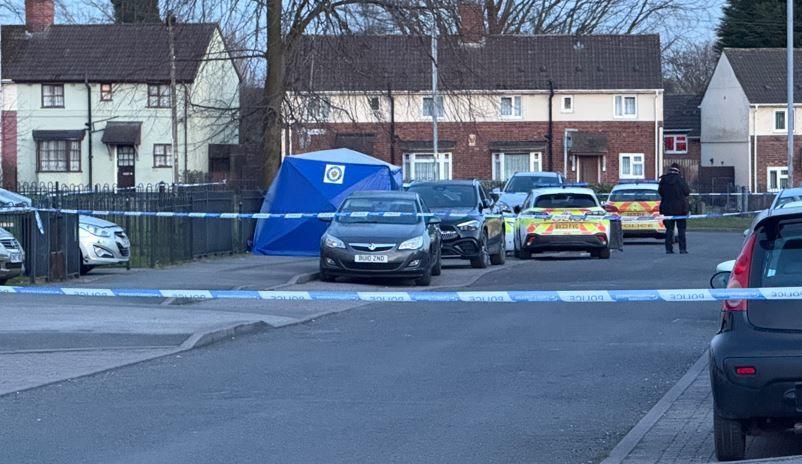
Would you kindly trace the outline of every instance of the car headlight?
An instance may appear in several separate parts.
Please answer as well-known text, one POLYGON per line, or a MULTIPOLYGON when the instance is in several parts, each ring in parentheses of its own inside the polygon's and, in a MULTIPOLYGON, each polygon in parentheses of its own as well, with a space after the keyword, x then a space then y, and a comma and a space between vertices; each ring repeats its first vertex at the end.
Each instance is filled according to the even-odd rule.
POLYGON ((79 228, 93 235, 100 237, 106 238, 110 237, 114 234, 110 229, 98 227, 93 225, 85 224, 79 224, 79 228))
POLYGON ((324 245, 329 248, 345 248, 345 245, 343 241, 331 235, 326 235, 324 241, 324 245))
POLYGON ((412 239, 407 240, 401 243, 398 248, 400 250, 415 250, 421 248, 423 245, 423 237, 419 236, 412 239))
POLYGON ((480 222, 476 220, 470 220, 461 223, 456 226, 459 230, 466 231, 475 231, 479 229, 480 227, 480 222))

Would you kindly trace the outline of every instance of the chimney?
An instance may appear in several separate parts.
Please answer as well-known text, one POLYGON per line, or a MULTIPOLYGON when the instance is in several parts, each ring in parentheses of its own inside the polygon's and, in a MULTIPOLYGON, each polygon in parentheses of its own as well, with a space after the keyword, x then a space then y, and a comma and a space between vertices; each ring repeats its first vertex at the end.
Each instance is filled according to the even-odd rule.
POLYGON ((459 27, 459 34, 463 43, 478 44, 482 42, 485 36, 484 15, 483 8, 478 0, 460 0, 458 7, 459 27))
POLYGON ((27 32, 33 33, 43 31, 54 23, 54 0, 25 0, 26 28, 27 32))

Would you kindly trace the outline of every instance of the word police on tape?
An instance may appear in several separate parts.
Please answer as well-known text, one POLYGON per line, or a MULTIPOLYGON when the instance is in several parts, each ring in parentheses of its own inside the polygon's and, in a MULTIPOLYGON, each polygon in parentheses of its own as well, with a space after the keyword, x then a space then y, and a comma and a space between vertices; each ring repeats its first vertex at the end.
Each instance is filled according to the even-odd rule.
POLYGON ((127 297, 180 298, 204 300, 215 299, 239 299, 285 301, 334 301, 338 300, 378 302, 468 302, 491 303, 605 303, 628 302, 691 302, 725 300, 802 300, 802 287, 754 288, 734 289, 677 289, 655 290, 596 290, 574 291, 473 291, 439 292, 435 291, 391 292, 313 291, 253 291, 217 290, 120 289, 57 287, 28 287, 0 286, 0 293, 43 295, 58 295, 92 297, 127 297))

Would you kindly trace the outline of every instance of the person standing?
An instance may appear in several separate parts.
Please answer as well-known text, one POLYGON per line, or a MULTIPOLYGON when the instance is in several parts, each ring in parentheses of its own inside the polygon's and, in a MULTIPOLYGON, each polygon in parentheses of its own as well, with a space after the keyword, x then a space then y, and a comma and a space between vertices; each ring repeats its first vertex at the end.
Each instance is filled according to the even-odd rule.
MULTIPOLYGON (((687 216, 689 213, 689 204, 688 197, 690 194, 690 190, 687 184, 680 174, 680 167, 677 163, 673 163, 668 172, 660 178, 658 192, 661 198, 660 209, 660 213, 665 216, 687 216)), ((666 254, 673 254, 674 232, 675 224, 677 231, 677 236, 679 244, 679 250, 681 254, 687 254, 686 229, 687 219, 670 219, 664 221, 666 229, 665 240, 666 254)))

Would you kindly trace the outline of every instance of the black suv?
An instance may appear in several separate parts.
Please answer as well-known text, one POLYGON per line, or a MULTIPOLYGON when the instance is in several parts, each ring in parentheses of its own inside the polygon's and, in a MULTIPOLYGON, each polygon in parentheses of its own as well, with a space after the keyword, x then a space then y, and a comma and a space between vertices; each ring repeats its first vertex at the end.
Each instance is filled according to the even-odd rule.
MULTIPOLYGON (((720 329, 710 345, 710 373, 714 404, 714 437, 718 460, 738 460, 744 457, 746 435, 769 430, 799 430, 802 426, 802 308, 799 300, 726 300, 723 305, 720 329)), ((802 208, 767 210, 757 217, 729 277, 728 288, 802 287, 802 208)), ((776 289, 770 292, 785 292, 793 296, 797 291, 776 289)))
POLYGON ((447 258, 456 258, 469 259, 473 268, 487 268, 490 264, 499 265, 505 262, 505 242, 504 221, 494 202, 477 180, 467 181, 442 181, 415 182, 407 189, 418 194, 430 210, 441 218, 440 228, 442 235, 442 257, 447 258))

